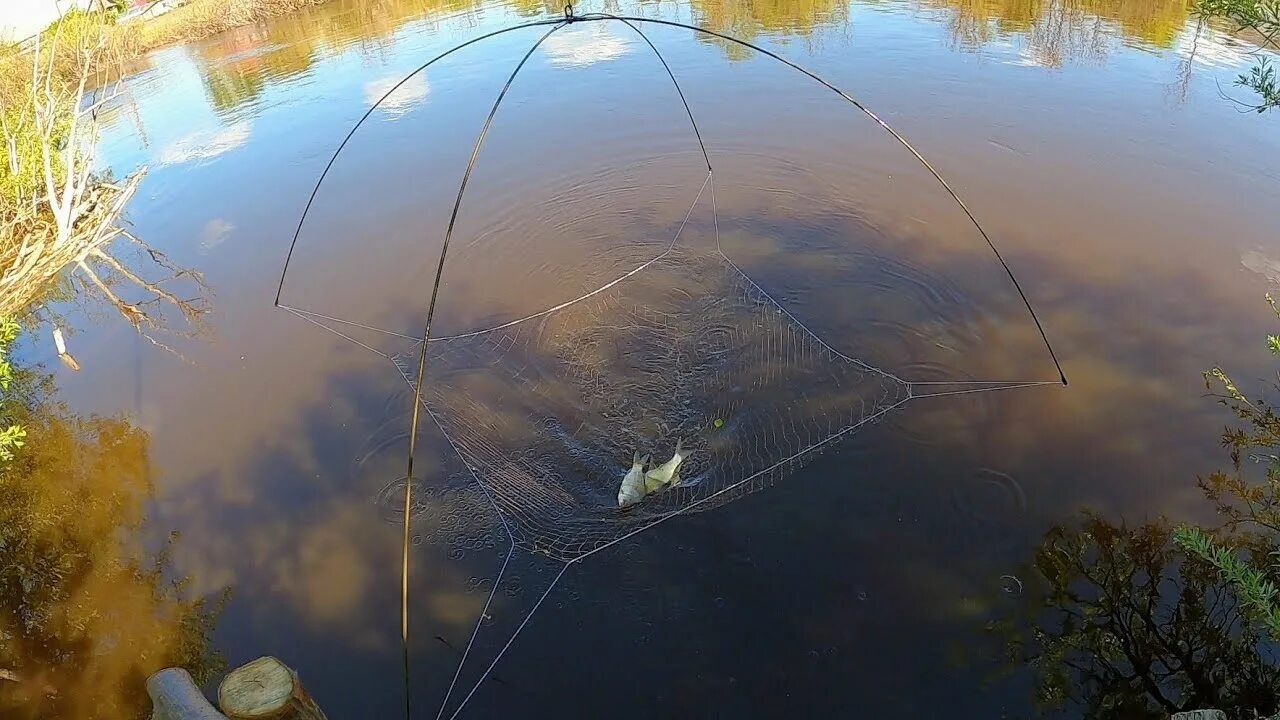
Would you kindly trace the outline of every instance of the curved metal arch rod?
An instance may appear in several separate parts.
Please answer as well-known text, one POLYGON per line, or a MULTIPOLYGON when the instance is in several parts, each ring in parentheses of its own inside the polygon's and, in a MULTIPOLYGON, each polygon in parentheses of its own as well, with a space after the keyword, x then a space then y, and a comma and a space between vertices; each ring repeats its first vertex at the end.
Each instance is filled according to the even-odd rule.
MULTIPOLYGON (((283 286, 293 252, 299 239, 302 226, 324 180, 337 158, 358 129, 381 104, 403 84, 435 62, 467 46, 502 33, 524 28, 553 24, 563 25, 578 21, 614 20, 622 23, 639 35, 652 50, 671 80, 688 118, 709 174, 713 170, 706 146, 688 100, 665 57, 643 31, 628 20, 606 13, 592 13, 584 16, 570 16, 565 19, 552 19, 526 23, 486 34, 449 49, 424 63, 401 79, 370 107, 351 129, 331 157, 312 191, 293 236, 275 298, 275 306, 303 316, 335 322, 399 338, 421 341, 455 339, 455 335, 442 338, 415 338, 406 334, 286 304, 280 302, 283 286)), ((547 314, 595 293, 585 296, 518 320, 491 328, 460 334, 457 338, 473 336, 496 330, 547 314)), ((609 284, 605 289, 634 274, 633 271, 609 284)), ((660 256, 643 265, 648 266, 660 256)))
POLYGON ((464 196, 479 155, 499 109, 518 75, 533 54, 545 40, 568 23, 561 20, 534 43, 517 64, 496 99, 475 142, 458 190, 443 240, 424 324, 423 339, 415 380, 415 400, 411 426, 410 445, 408 461, 408 476, 412 480, 413 459, 416 437, 416 432, 420 417, 422 387, 425 374, 427 350, 431 335, 431 328, 441 286, 444 267, 464 196))
MULTIPOLYGON (((794 62, 767 49, 729 35, 682 22, 653 18, 594 13, 587 15, 534 21, 493 31, 467 41, 443 52, 424 63, 393 86, 367 110, 347 134, 327 163, 309 197, 292 238, 273 304, 279 308, 289 265, 307 216, 328 173, 357 130, 387 98, 412 77, 439 60, 470 45, 501 34, 530 27, 553 25, 560 27, 570 23, 612 20, 623 22, 637 32, 654 51, 674 83, 692 123, 709 170, 711 166, 707 152, 690 107, 679 84, 665 59, 645 34, 634 23, 651 23, 690 30, 737 44, 772 58, 807 76, 835 93, 858 109, 888 132, 924 166, 961 208, 997 258, 1028 310, 1059 374, 1061 384, 1067 384, 1067 378, 1038 316, 1009 265, 969 208, 945 179, 909 141, 863 104, 830 82, 794 62)), ((289 309, 320 316, 312 311, 285 306, 289 309)))
MULTIPOLYGON (((558 311, 606 291, 644 270, 668 255, 675 246, 707 189, 713 174, 709 170, 704 181, 673 236, 663 251, 597 288, 566 301, 531 314, 496 325, 450 335, 433 337, 428 340, 434 343, 469 338, 506 329, 558 311)), ((375 332, 390 337, 421 343, 424 338, 326 314, 298 308, 282 303, 279 308, 299 316, 343 338, 347 339, 380 355, 384 353, 369 346, 318 321, 323 320, 375 332)))
MULTIPOLYGON (((528 28, 550 25, 563 25, 565 21, 561 18, 549 18, 499 29, 471 39, 442 52, 423 63, 396 83, 371 105, 347 133, 327 162, 308 198, 293 234, 282 271, 273 305, 281 308, 281 297, 290 262, 308 214, 315 201, 321 186, 340 155, 355 134, 381 104, 404 84, 430 66, 450 55, 469 46, 490 38, 510 32, 528 28)), ((300 310, 297 308, 286 308, 292 310, 300 310)))
POLYGON ((1061 384, 1066 385, 1068 381, 1045 330, 1028 297, 993 241, 982 227, 971 210, 942 176, 907 139, 859 101, 827 80, 798 64, 769 50, 738 38, 694 25, 664 19, 629 16, 612 16, 619 20, 662 25, 690 30, 740 45, 776 60, 810 78, 832 91, 851 104, 880 126, 913 155, 916 159, 941 185, 962 210, 985 241, 1003 268, 1031 316, 1056 368, 1059 372, 1061 384))
POLYGON ((515 67, 496 99, 476 140, 458 191, 443 241, 424 325, 423 342, 419 355, 410 428, 405 489, 402 548, 401 605, 401 623, 405 685, 405 702, 406 718, 411 717, 410 696, 408 684, 409 672, 408 588, 410 535, 413 472, 418 432, 422 410, 422 389, 425 373, 428 342, 448 250, 467 185, 482 147, 498 110, 517 77, 529 59, 545 40, 567 24, 560 19, 531 46, 515 67))
POLYGON ((772 58, 798 71, 826 87, 854 106, 886 130, 922 164, 961 208, 995 255, 1026 306, 1060 375, 1060 382, 1065 385, 1066 377, 1037 314, 1006 261, 966 204, 940 174, 909 141, 863 104, 836 86, 801 66, 764 48, 725 34, 676 21, 601 13, 593 13, 585 15, 535 21, 497 30, 467 41, 432 58, 401 79, 370 107, 343 139, 317 180, 293 235, 277 290, 274 306, 314 317, 363 328, 407 339, 415 339, 399 333, 300 308, 284 305, 280 302, 288 268, 306 218, 324 180, 342 151, 357 131, 374 111, 405 82, 440 59, 479 41, 509 32, 530 27, 610 20, 622 22, 638 34, 652 49, 671 79, 689 118, 709 171, 713 169, 706 147, 686 96, 665 58, 648 37, 635 23, 652 23, 691 30, 741 45, 772 58))
POLYGON ((698 125, 695 119, 689 103, 679 83, 664 56, 644 32, 626 18, 606 13, 591 13, 584 16, 577 16, 578 19, 590 21, 609 20, 615 20, 624 24, 638 34, 652 50, 671 80, 689 119, 703 156, 709 173, 713 172, 712 164, 698 125))

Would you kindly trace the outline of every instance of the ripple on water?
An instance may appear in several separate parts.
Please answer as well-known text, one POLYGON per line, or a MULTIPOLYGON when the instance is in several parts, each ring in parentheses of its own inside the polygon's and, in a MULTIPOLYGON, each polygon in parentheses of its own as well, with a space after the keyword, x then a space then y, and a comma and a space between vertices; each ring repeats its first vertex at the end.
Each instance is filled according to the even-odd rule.
POLYGON ((763 241, 756 233, 771 231, 763 227, 729 236, 721 245, 726 255, 748 272, 765 290, 812 331, 844 353, 909 380, 910 376, 900 371, 904 363, 926 360, 942 364, 963 365, 970 351, 981 342, 980 308, 955 280, 931 267, 902 257, 867 249, 882 243, 875 230, 859 222, 864 233, 855 228, 848 230, 862 246, 851 248, 848 237, 833 237, 831 227, 817 237, 799 238, 781 244, 763 241))
POLYGON ((1006 473, 989 468, 978 468, 953 485, 951 496, 951 504, 954 511, 961 517, 976 525, 986 525, 1019 517, 1025 513, 1027 504, 1025 493, 1018 481, 1006 473))
POLYGON ((1019 533, 1026 521, 1027 498, 1021 483, 1009 474, 987 467, 978 467, 967 471, 952 482, 948 492, 948 513, 953 522, 955 542, 970 555, 995 559, 998 564, 1020 558, 1025 552, 1025 540, 1019 533))
MULTIPOLYGON (((413 546, 447 544, 460 551, 496 548, 495 526, 499 523, 491 507, 456 453, 434 431, 434 425, 426 424, 421 433, 411 491, 411 522, 416 534, 410 539, 413 546)), ((404 520, 404 503, 407 477, 403 474, 409 445, 407 404, 412 402, 412 394, 399 390, 390 397, 384 407, 384 420, 378 423, 353 463, 351 474, 354 482, 378 487, 372 497, 372 503, 379 518, 388 523, 400 525, 404 520)))
MULTIPOLYGON (((553 307, 597 288, 660 254, 672 242, 703 187, 707 172, 696 153, 680 152, 637 158, 635 150, 610 159, 606 167, 584 174, 579 166, 541 165, 539 176, 530 179, 528 169, 508 168, 496 148, 492 156, 501 161, 491 166, 481 163, 454 235, 459 242, 451 252, 440 300, 441 334, 456 334, 496 325, 553 307)), ((709 201, 702 203, 705 223, 710 224, 709 201)))
MULTIPOLYGON (((378 492, 374 500, 380 518, 386 522, 396 524, 402 523, 404 518, 404 503, 407 477, 400 477, 384 485, 378 492)), ((411 491, 412 498, 411 517, 417 517, 427 510, 428 490, 421 480, 413 480, 411 491)))

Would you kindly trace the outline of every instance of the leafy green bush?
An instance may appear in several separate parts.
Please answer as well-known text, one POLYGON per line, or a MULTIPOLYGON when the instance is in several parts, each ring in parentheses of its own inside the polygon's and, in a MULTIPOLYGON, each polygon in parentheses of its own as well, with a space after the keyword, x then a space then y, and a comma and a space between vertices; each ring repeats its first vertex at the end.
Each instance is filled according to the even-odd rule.
POLYGON ((25 443, 26 431, 21 425, 10 422, 11 409, 7 406, 10 402, 8 395, 14 379, 14 369, 8 357, 9 348, 20 332, 20 326, 10 318, 0 318, 0 390, 5 394, 0 396, 0 461, 12 461, 14 449, 22 447, 25 443))
MULTIPOLYGON (((1223 445, 1229 449, 1233 465, 1233 472, 1217 472, 1200 481, 1200 485, 1226 520, 1225 532, 1261 533, 1273 540, 1280 534, 1280 414, 1264 400, 1250 401, 1221 368, 1215 367, 1205 373, 1206 387, 1218 390, 1218 398, 1242 421, 1242 425, 1224 430, 1223 445), (1260 466, 1264 472, 1260 482, 1250 481, 1242 468, 1260 466)), ((1280 640, 1280 589, 1274 579, 1279 569, 1254 553, 1245 558, 1233 547, 1201 529, 1183 525, 1175 531, 1174 540, 1180 549, 1211 564, 1234 591, 1242 608, 1251 621, 1265 629, 1273 640, 1280 640)), ((1280 356, 1280 336, 1267 335, 1266 347, 1274 356, 1280 356)), ((1280 307, 1269 293, 1265 299, 1280 319, 1280 307)), ((1240 0, 1213 0, 1229 5, 1240 0)))
MULTIPOLYGON (((1280 0, 1200 0, 1197 5, 1197 13, 1204 19, 1221 18, 1235 25, 1236 32, 1252 33, 1260 49, 1280 50, 1280 0)), ((1276 71, 1269 58, 1259 53, 1255 64, 1249 72, 1239 75, 1235 84, 1250 90, 1258 95, 1259 101, 1249 106, 1258 112, 1280 107, 1280 84, 1277 80, 1276 71)))
POLYGON ((1278 590, 1276 584, 1261 571, 1237 555, 1234 549, 1215 541, 1202 529, 1183 525, 1174 530, 1174 541, 1182 550, 1211 564, 1235 591, 1242 609, 1250 620, 1266 629, 1272 638, 1280 638, 1280 609, 1277 605, 1278 590))
MULTIPOLYGON (((1280 411, 1264 400, 1251 398, 1218 366, 1204 373, 1206 386, 1239 420, 1224 430, 1220 439, 1230 455, 1231 467, 1198 479, 1198 485, 1223 520, 1217 527, 1172 526, 1162 518, 1134 527, 1112 523, 1096 513, 1086 513, 1082 521, 1051 528, 1035 553, 1018 610, 992 623, 991 629, 1003 636, 1007 666, 1032 672, 1037 702, 1046 713, 1065 710, 1091 720, 1163 720, 1178 712, 1213 708, 1232 720, 1280 719, 1280 666, 1273 651, 1280 640, 1280 481, 1280 411)), ((1280 336, 1268 335, 1264 346, 1280 358, 1280 336)), ((1280 306, 1268 295, 1267 301, 1280 319, 1280 306)))

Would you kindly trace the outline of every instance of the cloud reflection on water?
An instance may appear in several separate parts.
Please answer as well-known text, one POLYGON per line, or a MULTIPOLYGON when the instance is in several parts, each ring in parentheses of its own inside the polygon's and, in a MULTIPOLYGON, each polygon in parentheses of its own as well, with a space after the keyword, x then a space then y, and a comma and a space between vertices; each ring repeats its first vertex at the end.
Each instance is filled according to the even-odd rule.
POLYGON ((585 26, 572 27, 559 31, 546 40, 543 46, 553 65, 573 67, 587 66, 618 59, 630 53, 632 48, 631 42, 615 34, 611 27, 601 23, 592 23, 585 26))
POLYGON ((252 124, 246 121, 241 121, 215 131, 198 131, 190 133, 171 143, 161 151, 160 160, 161 165, 174 165, 211 160, 247 144, 251 136, 252 124))
POLYGON ((398 119, 421 104, 430 93, 430 86, 424 72, 419 72, 395 87, 402 79, 398 77, 386 77, 367 82, 363 88, 366 101, 371 106, 381 101, 377 109, 390 119, 398 119), (394 86, 395 90, 383 98, 394 86))

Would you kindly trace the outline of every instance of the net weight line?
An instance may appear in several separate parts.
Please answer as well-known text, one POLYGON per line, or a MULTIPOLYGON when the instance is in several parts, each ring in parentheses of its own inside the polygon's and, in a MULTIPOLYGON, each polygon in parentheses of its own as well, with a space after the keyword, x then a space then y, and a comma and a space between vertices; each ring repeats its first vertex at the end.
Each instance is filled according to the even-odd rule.
MULTIPOLYGON (((448 251, 469 179, 497 112, 520 71, 542 43, 563 27, 579 22, 618 21, 635 31, 650 47, 672 81, 687 114, 708 169, 707 179, 690 209, 690 214, 708 185, 711 189, 717 251, 723 260, 806 332, 830 351, 868 371, 879 373, 906 384, 908 396, 771 466, 648 523, 568 561, 451 716, 458 715, 570 565, 711 500, 826 445, 915 398, 936 397, 1056 384, 1068 382, 1040 320, 1013 272, 967 205, 924 157, 903 136, 849 94, 801 66, 760 46, 712 30, 668 20, 597 13, 577 15, 566 5, 564 18, 539 20, 497 30, 456 45, 424 63, 385 92, 348 132, 326 165, 310 195, 294 232, 273 304, 390 360, 390 356, 325 324, 326 320, 406 338, 402 334, 288 305, 281 301, 290 263, 307 216, 330 169, 357 130, 385 100, 411 78, 444 57, 487 38, 530 27, 551 26, 521 58, 496 99, 474 145, 455 200, 442 245, 421 339, 414 392, 404 499, 401 582, 401 633, 405 687, 405 715, 410 718, 412 709, 409 676, 408 579, 413 474, 419 423, 424 404, 422 393, 427 367, 427 354, 430 343, 479 335, 545 316, 607 290, 637 274, 669 252, 675 241, 664 253, 587 295, 501 326, 450 337, 431 338, 431 329, 448 251), (797 320, 738 267, 721 249, 718 218, 714 205, 714 170, 690 106, 666 59, 638 26, 641 22, 687 29, 740 45, 787 65, 836 93, 884 129, 922 164, 962 209, 1000 263, 1024 303, 1059 374, 1059 381, 993 382, 946 382, 910 383, 837 352, 797 320), (956 387, 968 384, 976 387, 913 394, 914 385, 944 385, 956 387)), ((485 616, 482 612, 437 717, 442 716, 485 616)), ((504 516, 467 458, 458 452, 498 513, 514 549, 516 540, 504 516)), ((448 437, 438 417, 426 409, 439 428, 448 437)), ((510 550, 499 574, 499 581, 511 557, 510 550)))

